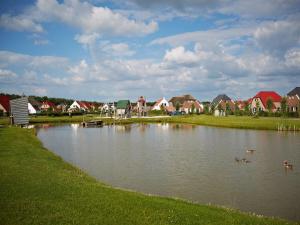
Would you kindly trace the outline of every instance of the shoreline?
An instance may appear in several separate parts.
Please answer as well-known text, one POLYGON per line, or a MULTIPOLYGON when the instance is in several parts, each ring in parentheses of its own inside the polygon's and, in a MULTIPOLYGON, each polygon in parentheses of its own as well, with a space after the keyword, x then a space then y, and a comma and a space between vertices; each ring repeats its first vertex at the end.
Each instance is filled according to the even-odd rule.
POLYGON ((194 203, 186 200, 140 193, 133 190, 126 190, 101 183, 80 169, 72 165, 42 146, 42 144, 31 129, 11 128, 0 128, 0 138, 6 141, 2 144, 6 147, 1 149, 0 153, 1 161, 0 165, 1 171, 1 204, 3 209, 0 215, 8 224, 20 224, 16 221, 22 221, 21 224, 45 224, 47 218, 53 219, 53 224, 57 223, 74 221, 73 214, 75 209, 75 217, 79 220, 85 220, 74 224, 91 224, 90 214, 98 218, 96 223, 113 224, 156 224, 173 224, 171 218, 178 217, 175 224, 196 224, 200 223, 221 224, 294 224, 294 222, 279 218, 267 217, 220 206, 213 206, 194 203), (67 210, 62 215, 54 216, 52 212, 63 208, 67 210), (88 210, 83 217, 80 212, 92 207, 94 214, 88 210), (110 222, 108 215, 113 216, 115 220, 110 222), (104 217, 102 210, 109 214, 104 217), (24 210, 20 205, 26 204, 24 210), (70 201, 75 203, 69 205, 70 201), (103 216, 98 217, 98 213, 103 216), (17 141, 14 136, 18 137, 17 141))
MULTIPOLYGON (((112 118, 107 118, 95 116, 89 117, 84 117, 85 121, 89 121, 95 119, 103 120, 104 123, 114 124, 146 123, 176 123, 196 125, 200 125, 216 127, 231 128, 241 129, 264 130, 287 131, 293 131, 297 132, 300 131, 300 119, 291 118, 273 117, 261 117, 257 118, 242 116, 237 116, 217 117, 205 115, 190 115, 186 116, 172 116, 152 117, 142 118, 144 117, 137 118, 121 119, 115 120, 112 118)), ((80 116, 70 118, 66 117, 43 117, 31 118, 30 121, 31 124, 42 123, 63 123, 82 122, 83 118, 81 115, 80 116)))

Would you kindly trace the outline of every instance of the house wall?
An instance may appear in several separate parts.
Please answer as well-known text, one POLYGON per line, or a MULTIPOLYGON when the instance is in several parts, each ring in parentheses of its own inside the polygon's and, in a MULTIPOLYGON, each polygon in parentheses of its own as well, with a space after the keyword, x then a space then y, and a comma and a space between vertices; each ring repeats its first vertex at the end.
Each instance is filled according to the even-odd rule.
POLYGON ((266 111, 265 107, 264 107, 262 102, 260 98, 253 98, 251 104, 251 109, 252 113, 256 113, 257 112, 256 105, 257 100, 259 103, 259 107, 261 111, 266 111))
POLYGON ((169 106, 169 102, 164 98, 159 102, 159 104, 154 106, 152 109, 153 110, 160 110, 161 109, 161 105, 163 105, 167 107, 169 106))
POLYGON ((36 114, 37 112, 35 108, 30 104, 32 103, 28 103, 28 110, 29 114, 36 114))
POLYGON ((0 104, 0 110, 4 112, 5 113, 7 113, 6 109, 0 104))
POLYGON ((84 110, 85 112, 85 108, 81 108, 79 104, 78 105, 77 101, 74 101, 69 108, 69 110, 75 110, 79 109, 80 110, 84 110))

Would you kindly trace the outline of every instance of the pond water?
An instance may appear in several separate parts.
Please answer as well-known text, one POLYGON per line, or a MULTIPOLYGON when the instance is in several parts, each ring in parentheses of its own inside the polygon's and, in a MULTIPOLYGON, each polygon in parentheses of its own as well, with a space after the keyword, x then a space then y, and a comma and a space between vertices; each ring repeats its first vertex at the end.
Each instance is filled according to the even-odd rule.
POLYGON ((300 220, 300 133, 269 131, 260 131, 171 124, 139 124, 116 126, 105 126, 101 128, 83 128, 76 124, 50 127, 46 126, 38 128, 38 136, 46 147, 60 156, 67 161, 81 168, 104 183, 114 186, 146 193, 185 199, 204 204, 215 204, 268 216, 280 217, 292 220, 300 220), (287 160, 294 165, 293 170, 285 169, 283 165, 283 160, 287 160), (236 161, 235 157, 248 159, 249 163, 236 161), (254 153, 247 153, 246 149, 254 149, 254 153))

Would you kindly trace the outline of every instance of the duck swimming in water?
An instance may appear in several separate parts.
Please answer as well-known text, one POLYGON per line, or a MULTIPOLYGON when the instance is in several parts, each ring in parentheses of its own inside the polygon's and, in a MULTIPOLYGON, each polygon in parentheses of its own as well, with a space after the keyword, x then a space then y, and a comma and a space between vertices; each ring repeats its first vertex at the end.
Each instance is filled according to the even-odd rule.
POLYGON ((286 169, 291 169, 292 170, 293 169, 293 165, 287 162, 289 161, 285 160, 284 159, 283 164, 286 169))
POLYGON ((253 153, 256 151, 254 149, 249 149, 245 151, 248 153, 254 154, 253 153))

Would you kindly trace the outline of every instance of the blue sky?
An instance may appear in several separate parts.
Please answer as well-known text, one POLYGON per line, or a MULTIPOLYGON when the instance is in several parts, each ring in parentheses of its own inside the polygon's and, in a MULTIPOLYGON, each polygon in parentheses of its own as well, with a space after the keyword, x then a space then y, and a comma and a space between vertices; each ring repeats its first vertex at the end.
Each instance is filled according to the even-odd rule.
POLYGON ((0 92, 57 97, 102 101, 125 99, 135 100, 141 95, 152 101, 162 97, 170 97, 190 93, 201 101, 211 100, 220 93, 225 93, 234 99, 247 99, 261 90, 274 90, 283 96, 296 86, 300 86, 300 0, 248 1, 196 0, 123 0, 92 0, 88 1, 70 0, 61 1, 53 0, 21 1, 2 0, 0 4, 0 92))

